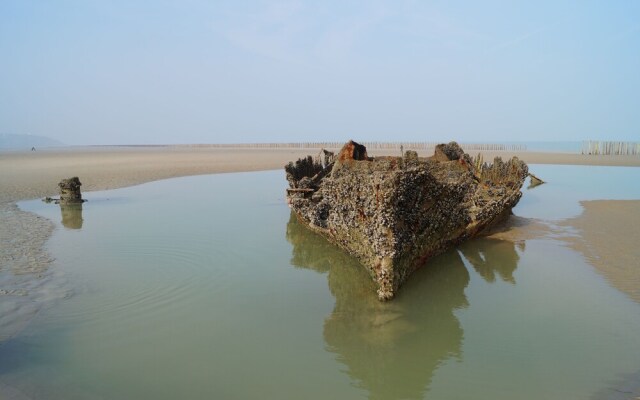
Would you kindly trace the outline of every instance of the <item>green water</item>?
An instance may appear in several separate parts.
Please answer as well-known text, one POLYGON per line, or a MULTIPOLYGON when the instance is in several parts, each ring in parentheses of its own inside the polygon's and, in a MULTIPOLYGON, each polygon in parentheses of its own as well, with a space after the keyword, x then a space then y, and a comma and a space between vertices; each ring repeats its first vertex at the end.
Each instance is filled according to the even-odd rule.
MULTIPOLYGON (((35 201, 21 203, 21 207, 47 216, 59 225, 47 247, 56 260, 52 268, 61 276, 53 283, 66 287, 72 295, 44 308, 21 334, 0 345, 0 398, 67 399, 225 399, 283 398, 464 399, 582 399, 612 394, 626 376, 640 372, 640 306, 611 287, 576 253, 554 238, 514 243, 492 239, 473 240, 437 258, 415 274, 393 302, 378 303, 370 280, 354 260, 298 224, 283 201, 285 182, 281 171, 172 179, 119 190, 84 194, 90 200, 79 209, 65 209, 35 201)), ((537 174, 555 183, 528 191, 515 213, 546 218, 573 214, 578 199, 599 196, 589 180, 596 170, 557 167, 537 174), (553 191, 554 185, 581 176, 581 189, 553 191)), ((636 169, 614 169, 603 171, 608 180, 640 178, 636 169)), ((637 195, 627 192, 611 194, 612 198, 637 195)))

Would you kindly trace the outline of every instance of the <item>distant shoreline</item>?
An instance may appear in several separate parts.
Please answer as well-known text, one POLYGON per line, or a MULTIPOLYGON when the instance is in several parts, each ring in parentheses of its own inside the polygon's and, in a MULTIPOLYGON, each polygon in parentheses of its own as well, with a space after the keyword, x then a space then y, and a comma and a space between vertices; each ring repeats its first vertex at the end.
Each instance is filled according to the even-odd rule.
MULTIPOLYGON (((506 151, 548 153, 632 155, 640 157, 640 142, 632 141, 573 140, 575 141, 507 141, 485 142, 458 142, 469 154, 481 151, 506 151)), ((177 147, 198 148, 257 149, 315 149, 320 148, 337 149, 342 146, 343 142, 327 141, 297 142, 266 142, 224 143, 154 143, 146 144, 140 143, 118 144, 67 145, 62 143, 50 144, 39 143, 29 144, 25 142, 20 145, 6 146, 0 139, 0 151, 24 151, 31 150, 34 145, 36 149, 49 149, 116 148, 156 148, 177 147)), ((381 149, 392 151, 399 151, 401 147, 407 150, 415 150, 419 152, 432 152, 440 142, 434 141, 358 141, 370 150, 381 149)))
MULTIPOLYGON (((83 184, 83 190, 103 190, 133 185, 156 180, 182 176, 232 172, 241 172, 280 169, 287 163, 310 154, 315 156, 320 148, 256 148, 214 147, 210 145, 128 145, 114 146, 103 146, 63 147, 48 148, 36 151, 0 151, 0 204, 57 194, 57 183, 63 178, 79 176, 83 184)), ((516 156, 529 164, 623 166, 640 167, 640 156, 623 156, 587 155, 568 153, 522 151, 480 151, 488 162, 498 156, 506 159, 516 156)), ((368 149, 371 156, 400 153, 399 149, 375 149, 368 149)), ((429 150, 418 150, 419 156, 428 156, 432 154, 429 150)), ((478 153, 465 150, 473 156, 478 153)))

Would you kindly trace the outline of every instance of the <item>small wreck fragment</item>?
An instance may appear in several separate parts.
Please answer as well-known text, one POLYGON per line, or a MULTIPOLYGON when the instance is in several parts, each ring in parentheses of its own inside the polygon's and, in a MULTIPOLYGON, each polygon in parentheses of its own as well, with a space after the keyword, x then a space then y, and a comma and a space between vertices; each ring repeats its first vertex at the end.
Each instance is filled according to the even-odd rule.
POLYGON ((529 174, 530 180, 530 184, 528 187, 528 189, 532 189, 542 184, 547 183, 530 172, 529 174))
POLYGON ((491 165, 471 158, 454 142, 438 145, 432 157, 420 158, 415 151, 408 151, 401 157, 369 157, 365 146, 349 140, 336 157, 330 153, 321 161, 310 156, 284 166, 289 187, 287 191, 287 201, 300 221, 311 229, 356 257, 366 268, 378 287, 377 293, 380 300, 388 300, 394 297, 398 289, 416 269, 425 264, 428 259, 500 222, 510 214, 522 195, 520 190, 528 173, 527 165, 515 157, 505 163, 498 156, 491 165))
POLYGON ((81 191, 80 187, 82 185, 78 177, 74 177, 66 179, 62 179, 58 184, 60 195, 59 199, 52 198, 48 197, 42 200, 48 203, 53 202, 56 204, 66 205, 77 204, 81 204, 86 201, 82 199, 81 191))
POLYGON ((67 179, 63 179, 58 185, 60 189, 60 204, 75 204, 82 203, 83 201, 81 194, 80 186, 82 185, 78 177, 74 177, 67 179))

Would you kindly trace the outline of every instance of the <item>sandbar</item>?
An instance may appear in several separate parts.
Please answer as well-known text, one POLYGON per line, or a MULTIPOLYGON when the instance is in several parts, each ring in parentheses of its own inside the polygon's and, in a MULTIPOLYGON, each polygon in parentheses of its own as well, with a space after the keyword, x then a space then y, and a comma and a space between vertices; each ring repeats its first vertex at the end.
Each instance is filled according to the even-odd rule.
POLYGON ((580 203, 584 209, 583 213, 579 216, 562 222, 579 230, 579 235, 566 237, 572 248, 583 253, 589 263, 615 287, 635 301, 640 303, 640 200, 598 200, 594 201, 584 201, 580 203))

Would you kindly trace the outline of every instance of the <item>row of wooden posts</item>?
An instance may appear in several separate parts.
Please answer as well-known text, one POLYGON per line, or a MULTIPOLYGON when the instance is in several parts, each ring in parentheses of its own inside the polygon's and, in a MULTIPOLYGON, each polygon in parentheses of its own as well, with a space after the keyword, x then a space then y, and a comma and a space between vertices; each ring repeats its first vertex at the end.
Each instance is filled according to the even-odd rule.
POLYGON ((582 154, 591 155, 640 155, 640 143, 638 142, 603 141, 584 141, 581 152, 582 154))
MULTIPOLYGON (((640 142, 604 141, 583 141, 580 151, 579 149, 574 150, 584 155, 629 155, 640 156, 640 142)), ((292 142, 288 143, 254 143, 220 144, 192 145, 198 147, 231 148, 262 149, 319 149, 321 148, 339 150, 344 144, 344 142, 292 142)), ((393 150, 433 150, 439 142, 362 142, 368 149, 393 150)), ((476 143, 460 143, 461 147, 467 152, 486 151, 527 151, 527 146, 523 144, 476 143)))
MULTIPOLYGON (((206 145, 206 147, 231 148, 254 148, 285 149, 317 149, 321 148, 334 149, 340 149, 344 144, 344 142, 293 142, 291 143, 253 143, 231 144, 216 144, 206 145)), ((380 149, 391 150, 395 149, 414 150, 425 150, 434 149, 439 142, 360 142, 369 149, 380 149)), ((461 147, 467 151, 526 151, 527 147, 523 144, 492 144, 470 143, 460 143, 461 147)))

